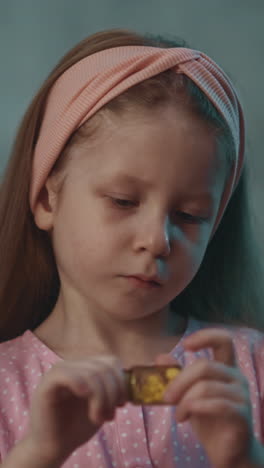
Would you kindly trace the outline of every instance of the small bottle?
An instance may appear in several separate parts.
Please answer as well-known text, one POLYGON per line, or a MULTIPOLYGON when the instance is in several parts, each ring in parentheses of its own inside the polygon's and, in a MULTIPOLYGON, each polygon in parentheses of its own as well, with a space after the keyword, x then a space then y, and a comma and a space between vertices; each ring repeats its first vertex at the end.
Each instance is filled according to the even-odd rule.
POLYGON ((135 404, 142 405, 168 405, 168 403, 163 401, 163 394, 171 380, 173 380, 179 373, 182 368, 178 365, 158 365, 156 366, 135 366, 129 369, 124 369, 124 374, 126 379, 129 396, 129 401, 135 404))

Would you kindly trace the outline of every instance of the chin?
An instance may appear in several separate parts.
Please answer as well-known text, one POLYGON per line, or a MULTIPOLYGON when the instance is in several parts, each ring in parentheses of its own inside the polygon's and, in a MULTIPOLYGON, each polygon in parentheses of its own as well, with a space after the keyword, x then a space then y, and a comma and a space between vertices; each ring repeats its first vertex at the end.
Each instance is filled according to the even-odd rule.
POLYGON ((162 305, 157 308, 157 304, 153 305, 152 307, 144 305, 145 306, 139 305, 135 306, 125 304, 119 305, 113 309, 109 310, 108 308, 108 313, 114 318, 121 321, 127 321, 144 319, 153 315, 166 307, 166 305, 162 305), (117 313, 117 311, 121 311, 121 313, 117 313))

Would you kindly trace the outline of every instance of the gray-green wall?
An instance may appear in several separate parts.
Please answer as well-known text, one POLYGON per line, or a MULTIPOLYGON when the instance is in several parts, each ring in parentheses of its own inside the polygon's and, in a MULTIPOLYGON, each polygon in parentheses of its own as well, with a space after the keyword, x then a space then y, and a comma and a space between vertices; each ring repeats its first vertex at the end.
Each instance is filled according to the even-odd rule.
POLYGON ((263 137, 264 132, 263 121, 264 95, 263 91, 264 71, 264 0, 116 0, 0 0, 0 148, 0 173, 4 169, 17 126, 30 100, 44 79, 60 57, 71 47, 81 39, 99 30, 118 27, 135 29, 140 32, 158 33, 184 37, 192 47, 202 50, 223 66, 234 82, 240 94, 246 115, 249 154, 252 165, 252 192, 253 202, 261 223, 264 217, 262 208, 264 200, 263 183, 264 170, 263 137))

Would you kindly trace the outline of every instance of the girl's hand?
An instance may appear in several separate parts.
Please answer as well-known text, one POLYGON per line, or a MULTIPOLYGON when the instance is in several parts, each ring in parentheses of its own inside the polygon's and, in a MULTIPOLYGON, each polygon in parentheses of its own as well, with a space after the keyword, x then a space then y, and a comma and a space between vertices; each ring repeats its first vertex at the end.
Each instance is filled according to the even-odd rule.
MULTIPOLYGON (((186 350, 195 351, 209 347, 213 348, 215 361, 200 359, 184 369, 168 386, 163 399, 169 403, 177 405, 176 416, 178 422, 189 420, 200 441, 203 445, 213 466, 220 468, 233 468, 242 467, 251 460, 253 448, 256 443, 253 433, 252 422, 251 406, 248 382, 237 366, 231 336, 227 331, 218 329, 204 329, 189 336, 183 343, 186 350)), ((175 364, 175 359, 171 356, 163 354, 156 357, 155 364, 175 364)))
POLYGON ((31 408, 29 432, 27 439, 29 439, 32 446, 37 447, 39 452, 52 460, 66 459, 75 449, 93 437, 103 423, 114 418, 116 407, 124 405, 127 399, 125 384, 125 379, 123 375, 121 362, 113 356, 99 356, 83 361, 64 361, 54 365, 43 377, 33 396, 31 408))

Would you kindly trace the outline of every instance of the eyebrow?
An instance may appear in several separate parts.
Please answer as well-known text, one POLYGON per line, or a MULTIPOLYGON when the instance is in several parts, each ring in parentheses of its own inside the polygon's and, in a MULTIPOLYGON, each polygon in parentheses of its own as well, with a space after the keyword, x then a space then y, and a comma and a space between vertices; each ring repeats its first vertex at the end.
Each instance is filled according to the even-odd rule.
MULTIPOLYGON (((145 187, 150 189, 154 187, 154 184, 147 180, 139 177, 132 176, 131 174, 123 173, 119 173, 110 177, 110 183, 126 183, 130 185, 140 185, 145 186, 145 187)), ((214 199, 213 195, 210 191, 198 192, 191 192, 189 191, 184 194, 184 197, 186 200, 196 198, 202 199, 211 203, 215 200, 214 199)))

